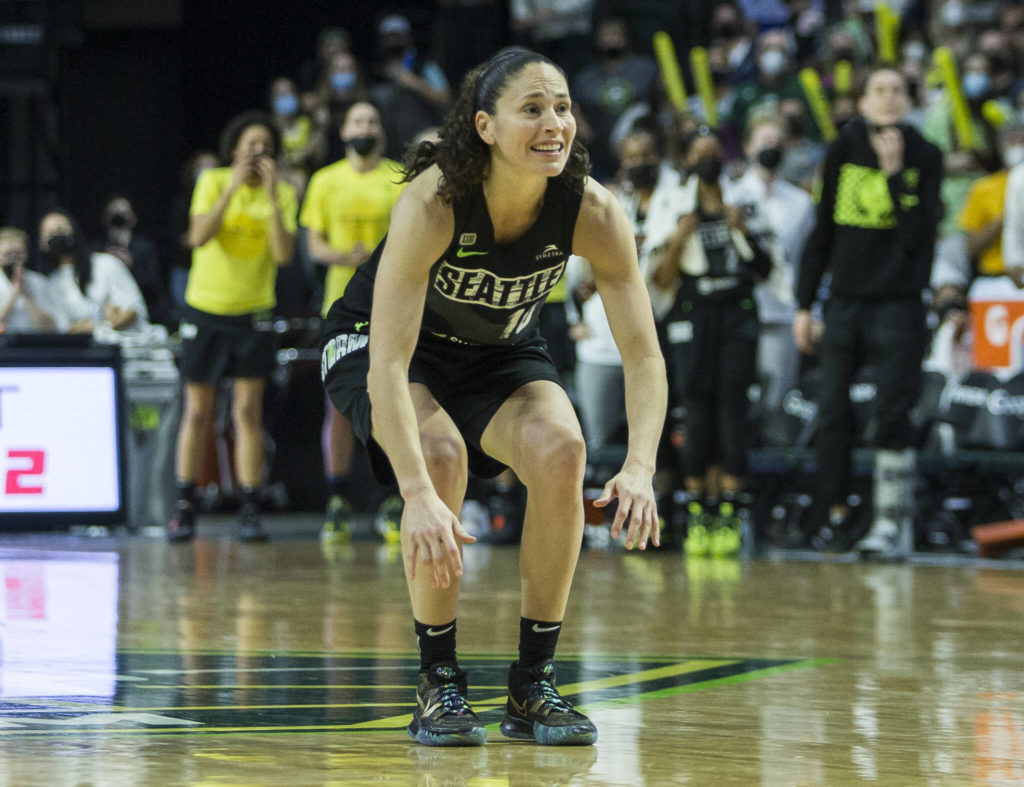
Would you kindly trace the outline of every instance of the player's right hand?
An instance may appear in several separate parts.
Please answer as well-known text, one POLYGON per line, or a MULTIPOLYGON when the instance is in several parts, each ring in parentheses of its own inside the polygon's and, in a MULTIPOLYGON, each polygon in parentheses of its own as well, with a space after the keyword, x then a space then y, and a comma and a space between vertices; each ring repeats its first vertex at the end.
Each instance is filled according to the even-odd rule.
POLYGON ((476 538, 464 530, 457 516, 450 510, 433 490, 426 490, 406 497, 401 531, 405 561, 410 579, 414 579, 418 570, 427 570, 434 588, 447 588, 451 583, 452 576, 461 578, 463 571, 461 544, 475 542, 476 538))

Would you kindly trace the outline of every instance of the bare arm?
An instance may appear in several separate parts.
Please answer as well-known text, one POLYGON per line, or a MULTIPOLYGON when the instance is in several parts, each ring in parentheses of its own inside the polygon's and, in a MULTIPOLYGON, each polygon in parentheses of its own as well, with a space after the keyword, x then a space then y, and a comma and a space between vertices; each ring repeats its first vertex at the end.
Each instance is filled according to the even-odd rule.
POLYGON ((455 512, 450 511, 435 491, 426 466, 421 446, 417 415, 412 400, 408 378, 409 365, 418 340, 431 265, 445 250, 453 232, 454 218, 450 205, 445 207, 436 193, 437 170, 432 168, 412 182, 399 199, 393 211, 388 238, 383 251, 375 282, 370 329, 370 365, 367 382, 371 405, 373 435, 389 457, 402 496, 406 502, 403 545, 410 574, 414 578, 417 564, 422 561, 433 574, 435 586, 448 587, 450 567, 457 577, 463 572, 457 539, 466 542, 475 540, 463 531, 455 512))
POLYGON ((617 536, 631 512, 626 544, 629 549, 636 543, 644 550, 649 532, 657 546, 660 542, 658 518, 651 487, 657 451, 667 407, 667 382, 664 362, 658 344, 650 301, 640 273, 631 226, 622 208, 607 190, 591 180, 586 188, 574 236, 573 252, 590 260, 595 283, 603 301, 611 329, 623 361, 626 409, 629 428, 627 455, 622 470, 609 482, 598 502, 606 503, 617 495, 620 505, 612 526, 612 535, 617 536))
POLYGON ((228 187, 220 196, 217 201, 207 213, 201 214, 190 215, 187 242, 190 247, 195 248, 201 247, 215 236, 221 228, 226 210, 232 196, 242 183, 250 170, 249 164, 240 159, 232 165, 232 177, 228 187))
POLYGON ((279 203, 277 188, 276 162, 270 156, 262 156, 257 160, 256 169, 260 176, 263 187, 267 193, 272 207, 272 212, 270 224, 269 244, 273 258, 278 265, 284 265, 290 262, 294 255, 295 245, 295 234, 286 228, 281 207, 279 203))
POLYGON ((340 252, 330 245, 326 237, 322 233, 308 228, 307 235, 309 240, 311 256, 316 263, 327 266, 337 265, 355 268, 364 263, 371 256, 372 250, 368 250, 361 243, 357 243, 350 252, 340 252))

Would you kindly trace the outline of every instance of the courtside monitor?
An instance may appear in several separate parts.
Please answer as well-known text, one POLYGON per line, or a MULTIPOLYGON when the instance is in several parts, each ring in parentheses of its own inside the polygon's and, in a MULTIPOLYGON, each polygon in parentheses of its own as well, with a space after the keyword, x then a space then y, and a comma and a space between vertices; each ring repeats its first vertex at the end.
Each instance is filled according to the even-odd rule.
POLYGON ((122 403, 119 350, 112 346, 24 346, 5 338, 0 343, 0 530, 49 529, 74 525, 113 524, 125 521, 125 474, 121 428, 122 403))

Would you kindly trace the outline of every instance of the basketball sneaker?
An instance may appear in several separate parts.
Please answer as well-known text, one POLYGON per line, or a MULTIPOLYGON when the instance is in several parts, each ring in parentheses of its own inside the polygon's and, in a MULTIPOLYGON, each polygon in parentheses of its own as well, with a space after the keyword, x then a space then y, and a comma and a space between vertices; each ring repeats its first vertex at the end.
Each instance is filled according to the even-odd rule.
POLYGON ((380 505, 374 520, 374 528, 380 540, 387 544, 400 544, 400 526, 401 518, 404 507, 404 500, 398 495, 390 495, 380 505))
POLYGON ((352 508, 348 501, 340 495, 332 495, 329 499, 326 510, 325 519, 320 535, 320 539, 324 543, 340 544, 349 542, 351 538, 350 527, 350 519, 352 515, 352 508))
POLYGON ((238 521, 238 536, 241 541, 248 542, 260 542, 268 540, 268 535, 264 527, 256 505, 250 503, 243 505, 239 512, 238 521))
POLYGON ((488 737, 486 729, 472 710, 468 702, 466 673, 453 664, 439 663, 427 671, 418 673, 417 686, 417 706, 408 728, 409 735, 424 746, 482 746, 488 737))
POLYGON ((879 517, 874 522, 870 530, 854 547, 861 557, 869 560, 892 561, 897 562, 906 560, 913 553, 913 525, 910 519, 898 522, 890 518, 879 517))
POLYGON ((732 502, 724 501, 719 506, 709 540, 710 554, 719 558, 734 557, 739 553, 741 546, 741 521, 732 502))
POLYGON ((554 664, 550 658, 528 668, 519 666, 517 661, 512 664, 509 676, 509 691, 504 718, 500 726, 501 734, 511 738, 533 740, 542 745, 590 745, 597 741, 597 729, 587 717, 575 710, 571 703, 563 698, 556 689, 554 664))
POLYGON ((195 534, 195 526, 196 514, 194 505, 186 500, 180 500, 176 503, 174 512, 166 527, 167 538, 171 542, 183 542, 191 540, 195 534))
POLYGON ((709 555, 711 550, 711 529, 712 519, 711 515, 705 512, 702 505, 696 501, 690 501, 687 507, 688 516, 686 537, 684 543, 684 550, 687 555, 694 557, 701 557, 709 555))

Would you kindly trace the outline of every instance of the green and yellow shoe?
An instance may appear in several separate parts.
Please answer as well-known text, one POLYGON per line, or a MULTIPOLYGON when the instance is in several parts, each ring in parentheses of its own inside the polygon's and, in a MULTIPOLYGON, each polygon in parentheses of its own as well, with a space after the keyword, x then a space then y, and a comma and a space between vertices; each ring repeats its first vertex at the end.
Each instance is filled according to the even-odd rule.
POLYGON ((326 544, 338 544, 347 543, 351 540, 350 521, 352 514, 352 507, 345 498, 339 495, 332 495, 329 500, 326 511, 324 524, 320 536, 322 542, 326 544))

